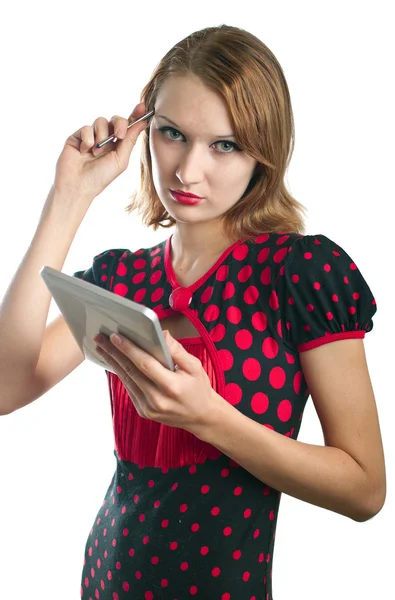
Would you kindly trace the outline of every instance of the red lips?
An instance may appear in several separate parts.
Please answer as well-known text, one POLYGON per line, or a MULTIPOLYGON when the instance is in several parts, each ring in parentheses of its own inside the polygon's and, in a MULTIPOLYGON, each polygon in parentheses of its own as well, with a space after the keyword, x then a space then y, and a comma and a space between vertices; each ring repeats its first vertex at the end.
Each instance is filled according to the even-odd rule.
POLYGON ((187 197, 199 199, 201 199, 203 198, 199 196, 194 194, 177 189, 178 190, 171 190, 172 192, 176 192, 176 193, 187 197))

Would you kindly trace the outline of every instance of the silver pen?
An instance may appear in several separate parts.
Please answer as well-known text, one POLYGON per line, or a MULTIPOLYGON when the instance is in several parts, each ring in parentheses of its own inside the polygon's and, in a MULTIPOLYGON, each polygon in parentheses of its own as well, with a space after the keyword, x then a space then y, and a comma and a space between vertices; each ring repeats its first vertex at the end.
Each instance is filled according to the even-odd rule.
MULTIPOLYGON (((147 119, 151 117, 154 114, 155 110, 152 110, 136 120, 129 124, 127 128, 128 129, 134 124, 147 119)), ((96 145, 96 148, 100 148, 106 144, 112 141, 116 142, 118 138, 113 135, 96 145)))

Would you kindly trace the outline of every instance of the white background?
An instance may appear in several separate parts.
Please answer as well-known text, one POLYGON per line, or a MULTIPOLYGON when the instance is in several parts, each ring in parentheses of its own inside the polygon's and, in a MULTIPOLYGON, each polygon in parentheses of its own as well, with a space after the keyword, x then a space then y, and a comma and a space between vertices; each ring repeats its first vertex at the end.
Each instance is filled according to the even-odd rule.
MULTIPOLYGON (((56 160, 68 135, 99 116, 128 115, 139 100, 139 93, 159 60, 169 48, 194 30, 224 23, 246 28, 266 42, 282 65, 290 90, 295 118, 296 146, 287 177, 288 188, 308 209, 307 233, 324 233, 350 253, 373 291, 378 305, 373 331, 365 337, 365 347, 378 407, 386 457, 388 487, 386 505, 376 517, 362 524, 283 494, 277 530, 273 574, 273 600, 385 600, 393 594, 393 531, 390 527, 394 475, 392 345, 394 316, 393 253, 393 147, 394 133, 393 22, 390 16, 390 2, 265 2, 168 2, 68 1, 62 5, 57 2, 15 2, 1 9, 1 141, 0 294, 2 298, 29 244, 54 177, 56 160)), ((0 418, 0 597, 9 600, 71 600, 78 599, 85 542, 115 469, 110 405, 104 371, 86 361, 45 396, 21 410, 0 418)), ((136 215, 128 216, 123 210, 138 182, 138 146, 127 171, 95 200, 77 234, 63 269, 67 274, 90 266, 94 255, 111 247, 141 248, 165 239, 171 231, 150 232, 142 227, 136 215)), ((324 444, 319 421, 309 398, 298 440, 309 443, 324 444)), ((52 302, 48 321, 56 317, 59 309, 52 302)))

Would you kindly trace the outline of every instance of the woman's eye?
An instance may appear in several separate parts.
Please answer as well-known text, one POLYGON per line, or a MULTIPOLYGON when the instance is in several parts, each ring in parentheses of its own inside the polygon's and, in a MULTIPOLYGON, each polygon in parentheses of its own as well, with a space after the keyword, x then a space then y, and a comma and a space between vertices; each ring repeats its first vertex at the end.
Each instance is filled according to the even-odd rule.
MULTIPOLYGON (((223 140, 225 141, 220 141, 216 142, 211 146, 218 146, 222 145, 222 150, 219 151, 219 154, 230 154, 236 151, 242 151, 234 142, 223 140)), ((183 137, 181 133, 177 130, 173 128, 165 126, 158 129, 169 141, 178 141, 183 137)))
POLYGON ((182 135, 177 130, 169 127, 163 127, 159 129, 165 136, 166 137, 171 140, 177 140, 180 138, 176 137, 177 138, 172 137, 173 134, 180 135, 182 135))
POLYGON ((221 142, 217 142, 216 144, 222 144, 223 146, 224 153, 230 153, 234 150, 236 150, 236 146, 231 142, 225 141, 221 142))

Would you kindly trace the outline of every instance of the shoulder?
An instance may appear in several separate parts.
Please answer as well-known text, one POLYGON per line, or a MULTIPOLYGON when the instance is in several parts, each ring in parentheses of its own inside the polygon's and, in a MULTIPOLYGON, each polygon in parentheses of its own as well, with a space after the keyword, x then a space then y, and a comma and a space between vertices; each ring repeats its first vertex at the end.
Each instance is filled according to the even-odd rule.
POLYGON ((368 284, 355 262, 344 248, 324 234, 297 236, 290 247, 279 273, 277 281, 277 289, 286 327, 295 344, 301 349, 305 350, 315 345, 343 337, 361 337, 373 328, 372 318, 377 309, 376 301, 368 284))

